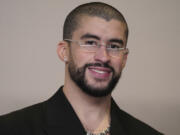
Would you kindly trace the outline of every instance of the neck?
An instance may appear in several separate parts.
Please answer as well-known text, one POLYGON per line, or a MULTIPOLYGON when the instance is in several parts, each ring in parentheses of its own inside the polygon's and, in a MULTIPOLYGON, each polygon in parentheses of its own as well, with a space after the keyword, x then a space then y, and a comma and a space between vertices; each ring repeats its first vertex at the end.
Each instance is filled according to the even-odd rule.
MULTIPOLYGON (((111 94, 105 97, 93 97, 88 95, 81 90, 71 79, 71 81, 67 80, 69 81, 65 81, 65 84, 63 90, 64 93, 80 120, 85 129, 89 129, 94 130, 98 127, 107 115, 107 113, 109 114, 110 111, 111 94)), ((108 114, 108 117, 110 116, 108 114)))

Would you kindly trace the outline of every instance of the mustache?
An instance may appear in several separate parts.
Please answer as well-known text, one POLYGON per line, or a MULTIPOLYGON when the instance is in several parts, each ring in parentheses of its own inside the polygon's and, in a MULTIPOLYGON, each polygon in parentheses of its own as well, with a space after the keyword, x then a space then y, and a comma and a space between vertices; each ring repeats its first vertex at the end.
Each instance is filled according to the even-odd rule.
POLYGON ((112 67, 107 63, 87 63, 86 65, 85 63, 84 69, 88 68, 90 66, 103 67, 111 69, 112 72, 114 72, 114 68, 112 67))

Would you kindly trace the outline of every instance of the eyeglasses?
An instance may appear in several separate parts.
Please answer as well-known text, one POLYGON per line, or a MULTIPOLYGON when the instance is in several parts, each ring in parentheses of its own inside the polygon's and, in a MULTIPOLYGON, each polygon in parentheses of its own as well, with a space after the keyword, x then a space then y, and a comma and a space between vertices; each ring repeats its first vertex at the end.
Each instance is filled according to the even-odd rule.
POLYGON ((97 40, 95 40, 91 39, 78 41, 69 39, 64 39, 64 41, 71 42, 73 42, 80 46, 80 47, 83 51, 88 52, 94 53, 98 51, 97 50, 102 46, 105 46, 106 48, 106 50, 109 56, 115 57, 119 57, 123 55, 128 54, 129 52, 128 48, 124 47, 123 44, 116 42, 112 42, 111 44, 111 42, 107 44, 103 43, 101 43, 97 40))

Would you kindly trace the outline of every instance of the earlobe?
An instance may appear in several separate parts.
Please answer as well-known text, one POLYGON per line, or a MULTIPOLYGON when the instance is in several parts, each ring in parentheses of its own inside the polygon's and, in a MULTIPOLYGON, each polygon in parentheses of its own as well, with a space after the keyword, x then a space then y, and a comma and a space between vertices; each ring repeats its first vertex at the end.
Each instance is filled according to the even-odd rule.
POLYGON ((62 41, 58 44, 57 49, 57 53, 59 57, 62 61, 67 62, 68 60, 68 52, 67 54, 68 50, 68 47, 67 42, 63 41, 62 41))
POLYGON ((129 51, 128 52, 124 54, 123 58, 122 67, 124 68, 126 64, 127 60, 127 58, 129 51))

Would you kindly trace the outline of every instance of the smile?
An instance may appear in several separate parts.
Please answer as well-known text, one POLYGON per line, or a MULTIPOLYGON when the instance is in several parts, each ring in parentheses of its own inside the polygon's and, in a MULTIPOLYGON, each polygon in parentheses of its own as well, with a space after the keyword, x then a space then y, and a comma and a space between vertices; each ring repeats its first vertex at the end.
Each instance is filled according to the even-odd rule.
POLYGON ((101 74, 107 73, 108 72, 100 70, 94 69, 92 69, 93 71, 101 74))
POLYGON ((111 70, 111 69, 103 67, 90 66, 89 68, 88 66, 88 69, 90 73, 93 77, 97 79, 104 80, 108 79, 110 76, 112 71, 111 70))

